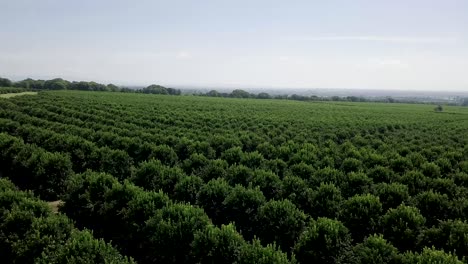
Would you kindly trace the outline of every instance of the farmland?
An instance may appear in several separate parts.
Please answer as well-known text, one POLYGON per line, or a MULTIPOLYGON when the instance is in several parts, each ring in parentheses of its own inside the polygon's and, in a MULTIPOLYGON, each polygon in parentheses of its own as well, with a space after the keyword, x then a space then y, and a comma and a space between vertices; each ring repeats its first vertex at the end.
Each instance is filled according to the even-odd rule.
POLYGON ((34 96, 0 97, 0 178, 0 207, 0 254, 9 261, 59 263, 76 247, 77 240, 91 241, 86 250, 102 249, 104 260, 114 263, 311 263, 431 263, 467 263, 468 250, 468 107, 444 106, 442 112, 436 112, 433 105, 388 103, 314 102, 158 95, 111 92, 65 91, 42 91, 34 96), (45 203, 61 200, 58 214, 53 213, 45 203), (25 223, 23 230, 11 230, 12 223, 25 223), (55 243, 59 251, 55 254, 44 245, 55 243), (33 232, 41 227, 47 231, 33 232))

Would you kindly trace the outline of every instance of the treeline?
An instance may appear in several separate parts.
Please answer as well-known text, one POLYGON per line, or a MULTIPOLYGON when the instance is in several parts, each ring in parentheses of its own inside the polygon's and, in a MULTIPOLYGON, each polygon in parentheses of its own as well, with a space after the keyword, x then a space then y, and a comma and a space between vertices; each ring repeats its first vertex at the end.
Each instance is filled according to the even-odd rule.
MULTIPOLYGON (((135 89, 117 86, 113 84, 102 84, 94 82, 78 81, 71 82, 60 78, 49 80, 35 80, 30 78, 20 81, 14 82, 6 78, 0 78, 0 94, 5 93, 12 93, 21 92, 18 90, 10 90, 12 86, 24 90, 22 91, 41 90, 71 90, 94 91, 105 91, 112 92, 135 93, 156 94, 171 95, 181 95, 182 91, 178 89, 166 87, 154 84, 144 88, 135 89)), ((372 98, 360 96, 324 96, 310 95, 310 96, 294 94, 271 95, 265 92, 261 92, 257 94, 240 89, 236 89, 231 92, 220 92, 216 90, 212 90, 205 93, 201 92, 190 93, 190 95, 212 97, 235 98, 275 99, 282 100, 309 101, 325 101, 348 102, 372 102, 395 103, 412 103, 416 104, 427 103, 416 100, 404 99, 397 99, 389 96, 382 98, 372 98)), ((459 98, 454 102, 449 102, 443 103, 449 105, 455 105, 468 106, 468 98, 459 98)), ((435 105, 438 102, 428 102, 435 105)))
MULTIPOLYGON (((271 95, 265 92, 262 92, 257 94, 248 92, 244 90, 240 89, 236 89, 229 93, 223 92, 219 92, 216 90, 212 90, 206 93, 194 93, 194 95, 213 97, 238 98, 244 98, 267 99, 294 100, 301 101, 342 101, 363 102, 374 101, 363 97, 352 96, 342 97, 337 96, 329 97, 320 97, 315 95, 309 96, 299 95, 295 94, 289 95, 271 95)), ((394 102, 396 101, 391 98, 382 101, 394 102)))
MULTIPOLYGON (((71 90, 94 91, 104 91, 115 92, 136 93, 157 94, 176 95, 180 95, 181 93, 180 89, 169 88, 162 86, 153 84, 145 88, 137 89, 133 89, 125 87, 120 87, 113 84, 107 84, 107 85, 94 82, 78 81, 72 81, 72 82, 59 78, 48 80, 35 80, 30 78, 20 81, 14 82, 5 78, 0 78, 0 87, 12 87, 29 90, 71 90)), ((14 89, 13 92, 17 92, 14 89)))
MULTIPOLYGON (((310 95, 310 96, 294 94, 289 95, 287 94, 275 95, 271 95, 265 92, 262 92, 257 94, 248 92, 244 90, 240 89, 234 89, 231 93, 225 92, 219 92, 216 90, 211 90, 205 93, 199 92, 193 93, 193 95, 200 96, 212 97, 235 98, 271 99, 284 100, 307 101, 319 101, 350 102, 370 102, 393 103, 405 103, 418 104, 429 103, 416 100, 406 99, 399 99, 393 98, 389 96, 381 98, 374 98, 359 96, 324 96, 310 95)), ((455 102, 451 103, 444 103, 450 105, 455 105, 468 106, 468 98, 462 98, 455 102)), ((432 102, 433 105, 437 102, 432 102)))

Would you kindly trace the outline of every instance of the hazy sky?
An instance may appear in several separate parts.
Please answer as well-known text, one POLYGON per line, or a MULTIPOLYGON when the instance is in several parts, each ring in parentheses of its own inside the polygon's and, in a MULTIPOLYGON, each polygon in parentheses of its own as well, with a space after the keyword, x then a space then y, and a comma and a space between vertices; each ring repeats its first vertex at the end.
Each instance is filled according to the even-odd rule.
POLYGON ((16 79, 28 77, 39 78, 60 77, 71 80, 94 80, 107 83, 128 84, 197 85, 234 87, 354 88, 389 89, 468 90, 468 0, 356 0, 328 1, 222 0, 168 0, 164 1, 78 0, 0 0, 0 76, 16 79))

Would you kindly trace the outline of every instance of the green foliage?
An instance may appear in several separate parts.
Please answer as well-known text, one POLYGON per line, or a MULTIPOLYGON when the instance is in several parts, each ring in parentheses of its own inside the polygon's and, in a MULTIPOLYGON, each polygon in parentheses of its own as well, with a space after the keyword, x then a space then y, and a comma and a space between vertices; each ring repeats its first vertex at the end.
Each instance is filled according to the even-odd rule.
POLYGON ((71 173, 71 169, 72 165, 68 156, 58 153, 54 153, 48 152, 34 145, 25 144, 23 141, 6 134, 0 133, 0 159, 2 166, 1 173, 21 188, 26 189, 35 189, 38 195, 47 200, 54 200, 64 192, 65 182, 71 173))
POLYGON ((373 193, 378 196, 382 204, 384 212, 391 208, 395 208, 401 204, 407 202, 409 198, 409 193, 408 188, 406 185, 398 183, 390 183, 392 184, 384 183, 380 183, 373 186, 373 193))
POLYGON ((443 252, 444 251, 437 250, 433 248, 424 248, 422 253, 407 252, 403 255, 401 259, 402 259, 401 264, 437 264, 441 263, 448 264, 462 264, 463 262, 457 259, 457 257, 452 254, 443 252))
POLYGON ((10 80, 6 78, 1 78, 0 76, 0 87, 11 87, 12 85, 12 84, 11 80, 10 80))
POLYGON ((280 196, 282 180, 273 172, 259 169, 260 170, 255 170, 251 176, 248 180, 248 182, 251 186, 259 188, 267 199, 272 199, 280 196))
POLYGON ((44 255, 36 261, 36 263, 43 264, 50 263, 54 264, 65 263, 77 264, 86 263, 123 263, 134 263, 133 261, 123 257, 109 244, 106 243, 102 240, 97 240, 92 237, 91 233, 84 231, 86 232, 79 232, 73 233, 69 240, 64 244, 59 246, 53 250, 46 251, 44 255))
POLYGON ((347 180, 343 183, 341 185, 341 189, 344 197, 350 197, 359 194, 368 193, 373 180, 366 175, 367 174, 361 173, 352 172, 347 175, 347 180))
POLYGON ((224 179, 215 179, 210 181, 202 187, 197 195, 197 204, 203 208, 212 221, 216 224, 226 223, 226 216, 224 213, 224 207, 223 203, 226 198, 230 193, 232 188, 224 179))
MULTIPOLYGON (((436 260, 439 253, 421 251, 422 247, 431 247, 465 257, 465 220, 468 216, 468 184, 467 109, 462 107, 444 106, 446 114, 434 114, 429 105, 355 103, 359 98, 333 98, 342 102, 310 102, 325 99, 299 96, 278 96, 274 98, 310 101, 301 103, 288 100, 255 100, 254 97, 269 98, 264 94, 256 96, 240 90, 233 92, 234 97, 248 97, 248 100, 189 96, 171 96, 143 93, 178 94, 178 90, 154 85, 138 91, 90 82, 69 82, 59 79, 44 81, 27 79, 13 84, 17 91, 44 89, 91 90, 100 92, 72 91, 41 91, 38 95, 0 99, 0 178, 10 178, 18 188, 32 191, 19 194, 10 183, 0 180, 0 203, 11 217, 5 224, 4 256, 20 251, 26 262, 43 253, 42 245, 50 244, 56 258, 49 254, 47 260, 60 262, 71 249, 63 247, 75 231, 64 227, 70 222, 60 217, 46 218, 50 213, 48 206, 37 201, 21 202, 35 195, 61 205, 60 211, 72 219, 80 229, 91 229, 94 236, 112 243, 119 252, 134 257, 139 263, 168 262, 287 263, 307 259, 320 263, 392 262, 398 260, 394 247, 416 253, 407 258, 419 261, 432 254, 436 260), (328 240, 329 236, 308 236, 300 226, 311 219, 320 234, 336 234, 319 224, 327 216, 339 230, 346 225, 347 231, 328 240), (53 244, 53 237, 64 237, 60 243, 53 244), (40 232, 30 231, 31 225, 40 232)), ((93 250, 101 247, 94 243, 83 242, 83 247, 93 250)), ((211 92, 212 96, 229 97, 228 93, 211 92)), ((81 256, 83 262, 93 262, 81 256)))
POLYGON ((291 250, 299 236, 302 232, 305 226, 306 215, 302 211, 298 210, 294 204, 287 200, 278 201, 272 200, 260 207, 256 218, 257 224, 257 228, 256 233, 263 243, 276 243, 283 251, 288 252, 291 250))
POLYGON ((299 238, 299 239, 295 246, 295 252, 297 259, 300 263, 348 263, 350 255, 351 237, 347 229, 341 222, 325 218, 319 218, 316 220, 311 220, 306 229, 299 238))
POLYGON ((79 231, 73 227, 72 221, 65 216, 60 214, 53 214, 46 203, 38 200, 29 193, 18 191, 12 188, 4 191, 0 193, 0 253, 3 262, 8 263, 125 263, 134 263, 130 259, 122 257, 117 250, 110 245, 101 240, 96 240, 88 231, 79 231))
POLYGON ((416 247, 417 242, 417 238, 420 233, 424 227, 426 220, 420 213, 418 209, 410 206, 401 205, 396 208, 388 210, 386 214, 383 216, 382 221, 383 233, 386 238, 402 251, 410 250, 416 247))
POLYGON ((419 193, 412 198, 412 204, 420 210, 422 215, 426 218, 428 227, 430 227, 437 224, 439 220, 444 220, 449 219, 453 212, 451 208, 451 204, 450 200, 446 194, 442 194, 432 191, 432 190, 419 193))
POLYGON ((309 214, 314 217, 327 217, 332 219, 338 217, 340 212, 343 201, 343 197, 342 197, 340 189, 333 184, 325 184, 323 183, 314 191, 313 196, 312 209, 309 214))
POLYGON ((211 222, 202 209, 196 208, 189 205, 177 204, 176 205, 165 207, 157 211, 155 215, 148 220, 144 232, 148 235, 147 240, 143 241, 144 254, 143 258, 145 262, 152 262, 177 263, 186 262, 190 259, 191 249, 191 245, 194 239, 194 236, 197 231, 205 229, 211 222))
POLYGON ((200 189, 203 187, 204 183, 202 179, 200 177, 191 175, 193 176, 187 176, 181 177, 179 181, 175 184, 174 189, 173 195, 175 200, 188 202, 192 204, 196 204, 197 200, 197 195, 200 189))
POLYGON ((234 222, 239 229, 244 238, 249 239, 253 238, 255 231, 255 227, 251 223, 251 218, 257 214, 260 207, 264 205, 266 201, 265 197, 259 189, 246 188, 239 185, 236 185, 228 194, 223 202, 224 210, 224 215, 228 222, 234 222))
POLYGON ((236 263, 240 258, 241 250, 245 243, 242 237, 235 229, 234 225, 222 225, 221 228, 210 226, 203 230, 197 231, 194 236, 194 239, 192 244, 194 257, 197 263, 236 263))
POLYGON ((293 261, 289 261, 287 255, 277 250, 276 246, 272 245, 268 245, 265 247, 261 246, 261 242, 255 239, 251 243, 245 244, 241 249, 239 264, 248 264, 252 263, 267 264, 281 264, 296 263, 293 261))
POLYGON ((434 246, 439 249, 443 249, 456 255, 460 258, 467 257, 468 255, 468 247, 467 249, 468 241, 468 224, 466 221, 454 220, 449 220, 447 221, 441 221, 437 227, 433 227, 424 231, 420 238, 420 244, 423 246, 434 246))
POLYGON ((137 185, 149 190, 161 190, 167 193, 172 193, 173 189, 176 184, 186 174, 179 168, 175 168, 164 165, 158 160, 150 160, 150 161, 142 163, 135 171, 132 177, 132 182, 137 185))
POLYGON ((308 187, 307 183, 302 179, 296 176, 286 176, 283 180, 281 190, 281 196, 283 199, 287 199, 291 201, 301 209, 306 212, 311 212, 312 208, 311 207, 311 202, 313 198, 313 193, 312 189, 308 187))
POLYGON ((344 202, 342 208, 342 212, 340 216, 340 220, 349 228, 354 240, 358 242, 362 241, 365 237, 376 232, 379 226, 380 216, 382 212, 382 205, 378 197, 370 194, 364 195, 357 195, 350 198, 344 202))
POLYGON ((343 171, 348 172, 355 172, 360 170, 362 166, 362 162, 359 160, 355 158, 346 158, 343 162, 342 167, 343 171))
POLYGON ((422 190, 425 190, 429 183, 427 178, 422 172, 418 171, 412 171, 405 173, 401 178, 400 183, 402 183, 408 186, 409 191, 410 195, 414 195, 418 193, 422 190))
POLYGON ((387 264, 399 263, 400 257, 397 249, 393 245, 389 243, 380 235, 373 235, 366 238, 363 242, 356 245, 353 249, 355 259, 353 263, 360 264, 372 264, 376 263, 387 264))

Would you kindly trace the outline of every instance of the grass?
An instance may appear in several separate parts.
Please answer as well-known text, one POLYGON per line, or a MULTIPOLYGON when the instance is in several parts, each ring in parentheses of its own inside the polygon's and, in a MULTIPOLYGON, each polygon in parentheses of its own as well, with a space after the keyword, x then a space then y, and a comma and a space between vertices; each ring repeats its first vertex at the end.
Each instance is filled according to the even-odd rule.
POLYGON ((39 93, 35 92, 22 92, 18 93, 14 93, 0 94, 0 98, 9 98, 17 96, 28 95, 36 95, 39 93))

